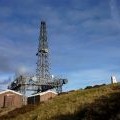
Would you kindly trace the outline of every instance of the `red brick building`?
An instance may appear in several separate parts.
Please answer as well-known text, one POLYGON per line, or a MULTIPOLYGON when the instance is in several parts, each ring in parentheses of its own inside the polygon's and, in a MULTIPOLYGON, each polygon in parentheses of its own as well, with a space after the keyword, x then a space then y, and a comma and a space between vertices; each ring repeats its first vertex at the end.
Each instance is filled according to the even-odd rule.
POLYGON ((0 94, 0 108, 5 107, 21 107, 23 104, 23 95, 19 93, 12 90, 4 90, 6 91, 1 91, 0 94))
POLYGON ((40 93, 38 93, 34 95, 29 96, 27 102, 28 100, 28 104, 38 104, 38 103, 46 101, 55 97, 56 95, 57 97, 57 93, 53 91, 48 90, 48 91, 40 93))

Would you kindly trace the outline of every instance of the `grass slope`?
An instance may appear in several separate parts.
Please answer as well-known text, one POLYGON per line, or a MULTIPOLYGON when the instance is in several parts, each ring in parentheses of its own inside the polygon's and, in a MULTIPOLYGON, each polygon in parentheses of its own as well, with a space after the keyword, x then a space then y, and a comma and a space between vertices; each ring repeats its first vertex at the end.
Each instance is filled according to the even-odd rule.
POLYGON ((98 88, 95 88, 83 90, 79 90, 62 95, 58 96, 55 98, 44 103, 38 104, 40 105, 30 106, 25 106, 21 108, 17 109, 14 110, 5 115, 0 116, 0 120, 120 120, 120 84, 115 84, 117 85, 110 85, 98 88))

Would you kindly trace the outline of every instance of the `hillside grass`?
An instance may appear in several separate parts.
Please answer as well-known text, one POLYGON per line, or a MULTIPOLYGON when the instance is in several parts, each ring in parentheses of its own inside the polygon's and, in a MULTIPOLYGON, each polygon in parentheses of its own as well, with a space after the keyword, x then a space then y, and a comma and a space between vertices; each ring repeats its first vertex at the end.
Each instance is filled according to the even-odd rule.
POLYGON ((112 85, 109 85, 97 88, 88 89, 84 90, 79 90, 72 92, 70 92, 67 94, 60 95, 55 98, 44 103, 42 103, 38 105, 29 105, 18 109, 18 108, 4 115, 0 116, 0 120, 120 120, 120 84, 116 84, 112 85))

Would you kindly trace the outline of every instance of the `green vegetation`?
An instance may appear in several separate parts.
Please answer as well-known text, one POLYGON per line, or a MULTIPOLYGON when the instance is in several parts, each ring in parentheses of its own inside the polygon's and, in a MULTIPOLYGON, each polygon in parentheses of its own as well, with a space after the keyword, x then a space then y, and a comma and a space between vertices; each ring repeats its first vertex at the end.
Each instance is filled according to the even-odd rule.
POLYGON ((60 95, 53 99, 41 104, 33 106, 25 106, 21 108, 13 110, 7 114, 0 117, 0 120, 120 120, 120 84, 114 84, 116 85, 111 85, 103 86, 98 88, 94 88, 83 90, 79 90, 67 93, 67 94, 60 95))

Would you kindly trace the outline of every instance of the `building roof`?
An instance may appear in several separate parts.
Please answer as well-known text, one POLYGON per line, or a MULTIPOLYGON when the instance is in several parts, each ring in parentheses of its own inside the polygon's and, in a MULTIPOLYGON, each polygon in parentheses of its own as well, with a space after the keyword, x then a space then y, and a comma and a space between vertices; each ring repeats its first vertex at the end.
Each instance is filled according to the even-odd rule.
POLYGON ((22 96, 22 94, 18 92, 12 90, 6 89, 8 90, 1 91, 0 94, 6 93, 7 92, 11 92, 22 96))
POLYGON ((32 95, 31 95, 27 97, 31 97, 35 96, 40 95, 40 96, 48 93, 52 93, 57 95, 57 93, 51 90, 50 90, 43 92, 32 95))

